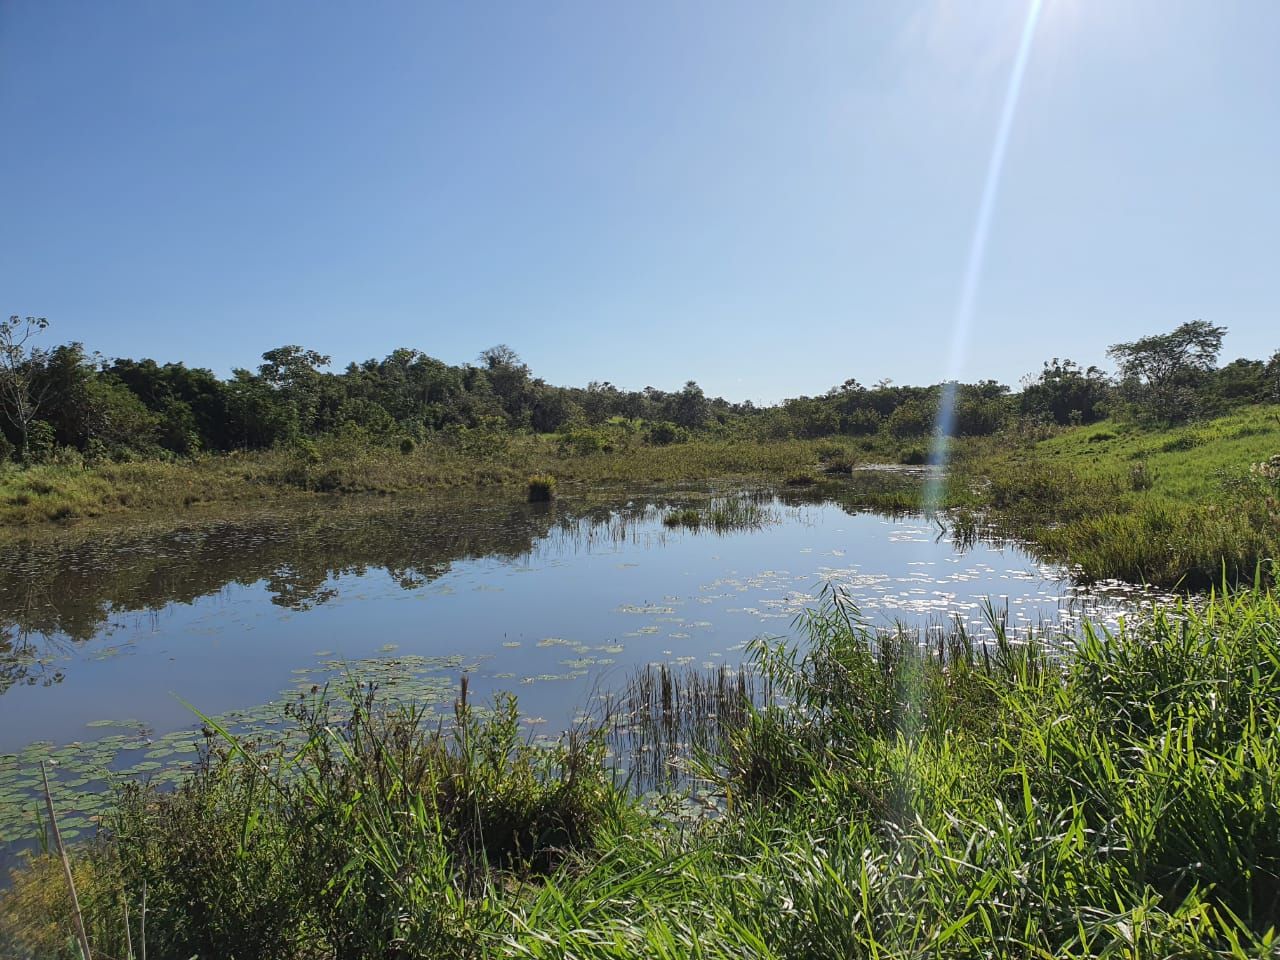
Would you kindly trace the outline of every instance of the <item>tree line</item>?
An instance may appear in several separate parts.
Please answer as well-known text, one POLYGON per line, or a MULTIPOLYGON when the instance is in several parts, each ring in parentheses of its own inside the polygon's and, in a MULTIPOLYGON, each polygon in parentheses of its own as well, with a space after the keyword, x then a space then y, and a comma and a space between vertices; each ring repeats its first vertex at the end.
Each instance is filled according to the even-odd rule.
MULTIPOLYGON (((580 450, 607 448, 607 426, 624 426, 652 444, 676 443, 700 433, 765 438, 886 435, 901 441, 933 432, 943 385, 899 387, 886 380, 869 387, 850 379, 819 396, 791 398, 768 408, 708 397, 693 379, 678 391, 627 390, 596 380, 583 387, 554 386, 537 377, 509 346, 486 349, 473 364, 452 365, 409 347, 334 371, 329 357, 294 344, 268 350, 254 370, 236 369, 224 380, 206 368, 89 354, 81 343, 43 344, 49 325, 43 318, 13 316, 0 323, 0 459, 42 463, 69 449, 88 459, 152 457, 270 448, 335 434, 406 447, 434 440, 465 442, 468 438, 514 432, 556 433, 580 450)), ((1241 359, 1218 366, 1225 328, 1197 321, 1111 348, 1116 374, 1056 357, 1014 389, 993 380, 955 385, 955 417, 950 431, 957 436, 989 435, 1018 420, 1064 425, 1087 423, 1109 416, 1168 423, 1192 420, 1245 403, 1280 402, 1280 350, 1266 361, 1241 359)))

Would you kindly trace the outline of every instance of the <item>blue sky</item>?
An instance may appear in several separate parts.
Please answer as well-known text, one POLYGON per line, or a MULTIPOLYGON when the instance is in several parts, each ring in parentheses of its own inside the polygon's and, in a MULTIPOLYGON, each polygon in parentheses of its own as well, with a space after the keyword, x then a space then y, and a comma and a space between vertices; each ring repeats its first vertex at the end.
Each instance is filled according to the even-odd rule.
MULTIPOLYGON (((1023 1, 942 0, 920 3, 377 3, 0 0, 0 311, 48 316, 53 334, 109 355, 179 360, 225 372, 282 343, 301 343, 347 363, 410 345, 454 363, 508 342, 549 382, 674 387, 694 377, 712 394, 766 401, 823 390, 846 379, 935 382, 951 370, 951 332, 994 133, 1027 6, 1023 1)), ((1225 356, 1265 357, 1280 346, 1280 7, 1265 2, 1045 0, 1003 169, 963 375, 1015 381, 1054 355, 1101 363, 1108 344, 1201 318, 1229 327, 1225 356)))

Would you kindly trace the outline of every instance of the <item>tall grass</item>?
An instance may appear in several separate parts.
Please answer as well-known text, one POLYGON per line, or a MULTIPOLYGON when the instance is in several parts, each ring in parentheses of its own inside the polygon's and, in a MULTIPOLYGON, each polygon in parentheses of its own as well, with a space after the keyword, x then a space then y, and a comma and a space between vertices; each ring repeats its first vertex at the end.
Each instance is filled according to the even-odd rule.
MULTIPOLYGON (((305 747, 288 754, 214 736, 206 768, 176 794, 127 789, 102 839, 77 855, 86 910, 100 956, 121 956, 120 903, 147 886, 149 955, 317 957, 1094 957, 1275 957, 1280 887, 1280 605, 1261 583, 1239 592, 1154 610, 1111 633, 1088 625, 1072 637, 1015 634, 990 615, 992 639, 980 641, 957 625, 943 634, 870 629, 838 592, 798 619, 792 639, 756 642, 750 650, 754 692, 729 672, 695 679, 654 670, 632 693, 637 709, 669 724, 732 704, 732 719, 718 727, 698 771, 726 799, 721 816, 693 825, 648 817, 610 772, 599 735, 579 734, 544 752, 519 737, 513 703, 502 699, 482 718, 461 695, 451 726, 429 726, 409 708, 380 709, 375 698, 355 698, 338 714, 310 699, 294 710, 305 747)), ((48 873, 38 864, 19 874, 2 908, 10 929, 32 938, 60 928, 48 873)))

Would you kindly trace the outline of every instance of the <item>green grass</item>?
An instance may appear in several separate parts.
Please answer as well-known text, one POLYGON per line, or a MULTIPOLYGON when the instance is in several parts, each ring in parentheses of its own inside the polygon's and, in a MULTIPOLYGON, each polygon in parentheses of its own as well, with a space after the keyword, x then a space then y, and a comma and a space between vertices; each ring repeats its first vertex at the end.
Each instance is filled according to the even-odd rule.
POLYGON ((1223 479, 1245 472, 1249 466, 1280 452, 1280 406, 1256 406, 1206 423, 1173 429, 1148 431, 1107 421, 1071 430, 1036 444, 1034 454, 1036 461, 1049 464, 1069 464, 1081 469, 1125 474, 1134 464, 1143 463, 1153 478, 1152 494, 1185 502, 1207 502, 1220 497, 1223 479), (1092 437, 1110 433, 1114 438, 1098 441, 1092 437))
POLYGON ((1280 490, 1251 472, 1251 467, 1280 452, 1280 407, 1264 406, 1177 430, 1151 430, 1108 422, 1068 430, 1038 442, 1005 447, 990 440, 963 445, 946 494, 951 507, 989 511, 997 531, 1024 540, 1048 558, 1072 564, 1087 579, 1115 578, 1185 589, 1204 589, 1227 579, 1249 579, 1259 563, 1270 564, 1280 553, 1280 490))
MULTIPOLYGON (((720 816, 691 822, 647 813, 610 774, 597 735, 582 731, 551 748, 530 747, 518 736, 510 701, 482 717, 460 700, 454 729, 425 728, 413 714, 356 695, 351 721, 334 725, 323 701, 303 701, 294 715, 308 745, 295 757, 216 736, 208 765, 173 795, 135 788, 122 792, 103 839, 73 851, 95 942, 102 956, 124 956, 124 904, 135 923, 147 882, 149 956, 702 958, 1275 957, 1280 903, 1280 602, 1262 588, 1161 610, 1112 634, 1087 627, 1074 639, 1011 634, 992 616, 997 640, 985 646, 959 628, 923 643, 914 631, 870 631, 837 593, 799 620, 795 639, 754 643, 751 660, 773 694, 762 708, 730 724, 696 756, 717 797, 720 816)), ((49 863, 37 858, 0 902, 10 948, 64 956, 65 905, 49 863)))

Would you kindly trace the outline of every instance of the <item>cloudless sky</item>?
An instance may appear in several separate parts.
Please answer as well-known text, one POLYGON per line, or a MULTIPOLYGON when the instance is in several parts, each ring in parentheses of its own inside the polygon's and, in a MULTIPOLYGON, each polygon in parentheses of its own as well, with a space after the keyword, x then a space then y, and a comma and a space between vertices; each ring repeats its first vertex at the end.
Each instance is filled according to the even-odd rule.
MULTIPOLYGON (((0 311, 48 316, 52 335, 109 355, 181 360, 225 373, 281 343, 299 343, 332 355, 337 367, 409 345, 456 364, 504 341, 551 383, 675 387, 694 377, 709 393, 758 401, 819 392, 844 380, 932 383, 949 373, 951 331, 994 133, 1026 10, 1025 0, 901 2, 425 2, 0 0, 0 311)), ((963 377, 1015 381, 1054 355, 1103 364, 1106 345, 1200 318, 1229 327, 1225 356, 1267 357, 1280 346, 1280 4, 1262 0, 1045 0, 1008 149, 963 377)))

